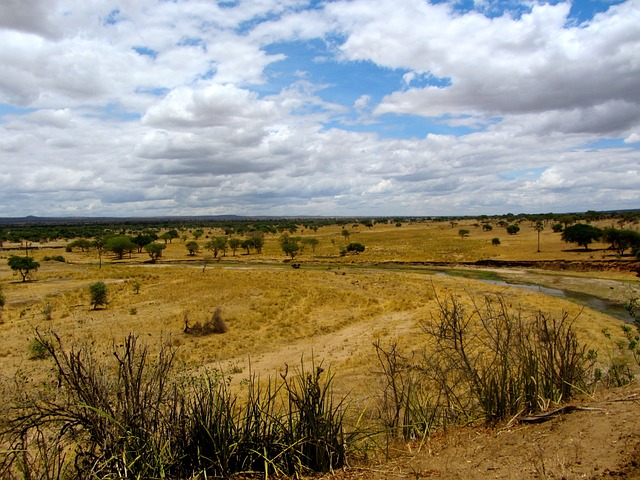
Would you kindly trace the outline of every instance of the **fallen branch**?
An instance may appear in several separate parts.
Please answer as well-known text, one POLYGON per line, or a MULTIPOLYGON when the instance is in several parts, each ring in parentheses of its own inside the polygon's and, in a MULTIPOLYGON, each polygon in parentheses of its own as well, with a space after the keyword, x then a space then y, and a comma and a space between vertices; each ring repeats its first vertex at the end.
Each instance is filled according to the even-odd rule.
POLYGON ((553 410, 551 411, 529 416, 519 418, 520 423, 542 423, 550 420, 559 415, 573 412, 578 410, 585 411, 605 411, 601 408, 587 407, 582 407, 576 406, 568 405, 553 410))

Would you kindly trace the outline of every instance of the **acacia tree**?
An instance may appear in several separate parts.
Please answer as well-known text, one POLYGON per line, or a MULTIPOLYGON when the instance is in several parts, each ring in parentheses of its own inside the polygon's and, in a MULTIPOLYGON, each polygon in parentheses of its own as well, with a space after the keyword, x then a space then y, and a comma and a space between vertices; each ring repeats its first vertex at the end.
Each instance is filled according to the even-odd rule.
POLYGON ((143 249, 147 252, 151 259, 152 263, 155 263, 162 255, 164 249, 166 249, 166 244, 156 243, 158 242, 153 242, 144 246, 143 249))
POLYGON ((562 240, 568 243, 575 243, 585 248, 585 250, 589 250, 589 245, 595 241, 599 240, 602 236, 602 231, 600 228, 587 224, 577 224, 565 228, 562 234, 562 240))
POLYGON ((104 245, 104 249, 112 252, 116 255, 118 259, 122 259, 125 253, 130 253, 137 249, 138 247, 132 240, 129 236, 125 235, 118 235, 108 238, 104 245))
POLYGON ((236 256, 236 252, 238 248, 241 248, 242 242, 239 238, 235 237, 233 237, 229 239, 228 244, 232 251, 233 256, 236 256))
POLYGON ((205 244, 205 248, 213 252, 214 259, 218 257, 218 253, 222 252, 226 257, 226 251, 229 245, 229 239, 225 236, 219 236, 214 238, 205 244))
POLYGON ((296 255, 300 249, 299 241, 301 240, 300 237, 291 237, 288 233, 284 233, 280 236, 279 241, 280 245, 284 253, 294 259, 296 255))
POLYGON ((264 244, 264 233, 259 231, 255 231, 248 234, 249 246, 254 248, 258 254, 261 254, 264 244))
POLYGON ((195 255, 199 250, 199 246, 197 242, 195 241, 190 241, 185 244, 185 246, 189 252, 188 255, 191 256, 195 256, 195 255))
POLYGON ((630 249, 634 252, 638 251, 640 248, 640 233, 632 230, 621 230, 613 228, 606 228, 603 232, 602 239, 611 244, 610 248, 616 251, 619 255, 623 255, 625 250, 630 249))
POLYGON ((312 250, 312 251, 315 255, 315 250, 317 246, 320 243, 318 239, 314 237, 306 237, 302 239, 302 241, 303 245, 307 245, 311 246, 312 250))
POLYGON ((40 266, 38 262, 27 256, 23 257, 12 255, 8 260, 8 264, 11 269, 20 273, 22 277, 22 281, 25 283, 31 272, 37 271, 40 266))
POLYGON ((69 243, 66 247, 66 251, 68 252, 72 252, 74 248, 79 248, 83 253, 91 248, 92 244, 89 240, 84 238, 80 238, 73 241, 69 243))

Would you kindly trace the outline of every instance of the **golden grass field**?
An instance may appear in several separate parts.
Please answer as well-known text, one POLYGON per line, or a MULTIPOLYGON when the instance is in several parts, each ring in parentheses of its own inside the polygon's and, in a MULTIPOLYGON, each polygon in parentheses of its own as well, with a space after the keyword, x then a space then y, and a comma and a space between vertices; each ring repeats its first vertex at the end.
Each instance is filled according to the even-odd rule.
MULTIPOLYGON (((191 258, 181 240, 172 241, 157 264, 149 264, 147 254, 136 254, 119 262, 111 255, 104 255, 104 265, 99 269, 97 252, 65 252, 64 243, 42 245, 48 249, 32 250, 33 257, 41 263, 41 268, 24 284, 0 258, 0 281, 7 301, 0 326, 0 373, 7 389, 18 370, 22 378, 38 380, 48 373, 48 362, 30 359, 29 343, 36 329, 56 332, 68 346, 75 342, 91 342, 97 350, 106 352, 131 332, 152 346, 168 341, 177 348, 177 357, 185 369, 221 368, 238 381, 253 372, 263 377, 274 375, 287 364, 295 367, 301 360, 321 362, 336 374, 336 389, 350 392, 364 401, 373 394, 376 365, 373 341, 396 342, 405 349, 418 351, 425 340, 420 326, 435 313, 435 296, 458 295, 464 302, 487 293, 502 293, 513 307, 532 314, 540 310, 560 317, 563 311, 576 318, 576 326, 586 342, 599 348, 606 356, 619 355, 614 343, 620 336, 621 321, 560 298, 526 290, 493 285, 462 276, 443 275, 435 269, 412 266, 379 267, 383 262, 460 262, 487 259, 514 260, 601 260, 613 257, 598 243, 588 252, 565 243, 548 226, 540 235, 541 252, 537 252, 537 233, 524 222, 518 235, 507 235, 502 227, 485 233, 470 221, 453 227, 448 223, 419 223, 402 225, 376 225, 372 228, 347 226, 351 233, 348 241, 365 244, 365 253, 339 257, 339 246, 345 243, 341 227, 321 227, 317 232, 299 231, 295 235, 316 236, 320 242, 314 253, 308 248, 295 259, 303 266, 292 270, 278 244, 278 235, 268 235, 262 255, 229 252, 216 262, 206 250, 191 258), (219 306, 228 328, 228 333, 198 337, 184 334, 185 318, 191 323, 207 321, 219 306), (87 287, 99 279, 109 286, 109 305, 92 311, 87 287), (64 255, 66 263, 41 260, 45 256, 64 255), (459 238, 458 229, 470 229, 469 238, 459 238), (493 246, 490 239, 500 237, 501 245, 493 246), (612 340, 604 339, 603 330, 612 333, 612 340), (133 290, 136 283, 140 285, 138 294, 133 290)), ((553 283, 570 281, 577 290, 588 283, 601 286, 602 294, 621 301, 640 294, 638 279, 634 273, 614 271, 591 273, 515 271, 511 274, 553 283)), ((205 229, 205 236, 222 235, 220 229, 205 229)), ((20 252, 4 250, 3 257, 20 252)))

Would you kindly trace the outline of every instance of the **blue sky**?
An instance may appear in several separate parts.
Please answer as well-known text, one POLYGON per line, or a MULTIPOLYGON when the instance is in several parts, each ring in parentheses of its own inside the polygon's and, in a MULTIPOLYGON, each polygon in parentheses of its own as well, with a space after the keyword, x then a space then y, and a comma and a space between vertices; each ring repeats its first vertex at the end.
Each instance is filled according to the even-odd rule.
POLYGON ((461 215, 640 208, 640 0, 597 0, 534 2, 483 0, 349 0, 125 1, 7 0, 0 5, 1 68, 0 95, 0 216, 57 215, 117 216, 230 214, 296 215, 461 215))

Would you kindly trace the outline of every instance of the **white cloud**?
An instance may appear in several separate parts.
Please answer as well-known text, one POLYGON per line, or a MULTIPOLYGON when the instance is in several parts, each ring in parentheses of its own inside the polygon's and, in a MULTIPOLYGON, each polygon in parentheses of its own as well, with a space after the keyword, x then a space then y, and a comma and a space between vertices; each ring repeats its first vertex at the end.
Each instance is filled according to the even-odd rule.
POLYGON ((635 144, 640 141, 640 5, 634 0, 617 5, 583 25, 567 28, 569 3, 533 4, 529 15, 488 18, 481 11, 494 11, 495 1, 483 0, 478 12, 460 13, 453 2, 432 4, 423 0, 359 0, 324 2, 309 10, 306 0, 242 0, 227 8, 210 1, 150 2, 103 0, 97 2, 9 0, 0 5, 0 164, 0 207, 5 215, 93 214, 98 215, 193 214, 220 213, 269 214, 416 215, 635 208, 640 204, 640 154, 635 144), (376 133, 373 114, 400 114, 427 117, 433 133, 390 139, 376 133), (278 77, 271 68, 284 64, 277 41, 325 41, 324 63, 308 68, 288 49, 292 71, 278 77), (382 79, 342 75, 340 69, 362 64, 379 66, 395 74, 396 82, 376 91, 382 79), (603 139, 627 143, 621 148, 585 149, 603 139), (450 79, 435 86, 423 86, 435 79, 450 79))

